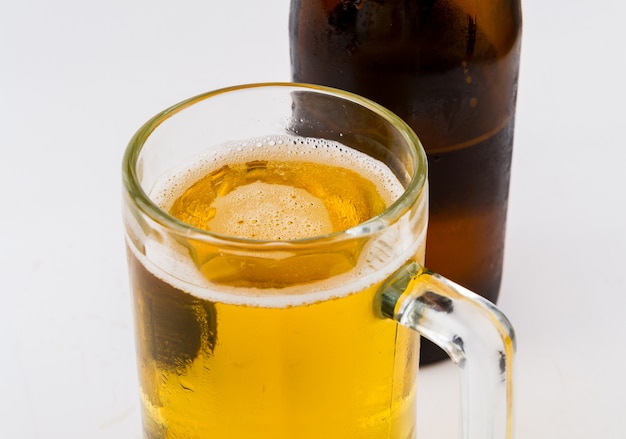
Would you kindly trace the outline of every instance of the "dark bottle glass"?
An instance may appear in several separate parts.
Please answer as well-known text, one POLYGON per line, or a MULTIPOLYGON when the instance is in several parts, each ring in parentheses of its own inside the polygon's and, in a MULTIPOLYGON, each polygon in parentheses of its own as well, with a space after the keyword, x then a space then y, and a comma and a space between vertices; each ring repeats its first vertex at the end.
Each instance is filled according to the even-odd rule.
MULTIPOLYGON (((396 113, 411 125, 421 139, 429 157, 430 215, 426 262, 428 267, 496 303, 500 290, 511 163, 521 32, 521 0, 291 0, 290 31, 292 73, 294 81, 322 84, 348 90, 375 100, 396 113)), ((422 345, 421 362, 425 364, 445 358, 445 354, 426 340, 422 345)))

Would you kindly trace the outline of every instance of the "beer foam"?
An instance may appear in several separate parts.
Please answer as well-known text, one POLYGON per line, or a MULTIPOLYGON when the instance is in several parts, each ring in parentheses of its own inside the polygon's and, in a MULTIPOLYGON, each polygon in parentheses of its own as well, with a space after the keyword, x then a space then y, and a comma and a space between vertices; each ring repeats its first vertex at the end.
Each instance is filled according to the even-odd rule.
POLYGON ((216 212, 215 216, 208 224, 209 230, 224 235, 261 240, 282 240, 299 239, 327 234, 333 231, 331 220, 323 201, 303 189, 282 185, 269 184, 257 181, 237 188, 225 195, 217 198, 213 204, 216 212))
POLYGON ((208 173, 217 169, 225 163, 243 163, 259 160, 303 161, 341 167, 355 170, 376 185, 377 190, 387 205, 392 204, 405 190, 394 174, 385 164, 365 154, 334 141, 315 138, 305 138, 286 135, 276 135, 218 145, 205 153, 193 158, 186 164, 157 180, 149 194, 152 200, 162 209, 168 211, 184 190, 208 173))
MULTIPOLYGON (((171 239, 161 237, 145 242, 145 252, 138 251, 129 240, 128 246, 145 267, 156 276, 174 287, 200 298, 216 302, 250 306, 280 308, 310 304, 341 297, 360 291, 384 280, 409 259, 423 256, 426 229, 421 230, 420 236, 415 237, 411 229, 410 218, 406 216, 395 225, 386 229, 381 237, 371 240, 361 252, 359 260, 352 270, 321 281, 279 288, 247 288, 217 285, 207 280, 191 260, 188 249, 171 239)), ((353 169, 377 185, 378 192, 389 206, 403 193, 404 188, 389 168, 381 162, 339 143, 319 139, 284 136, 272 136, 267 138, 227 144, 198 158, 191 165, 182 167, 161 179, 149 195, 162 209, 167 210, 186 188, 203 176, 226 163, 273 159, 307 161, 353 169)), ((315 216, 325 219, 309 224, 314 231, 306 236, 325 234, 330 222, 323 203, 308 193, 297 193, 293 187, 277 190, 275 185, 270 185, 271 191, 260 182, 247 185, 245 191, 231 191, 231 199, 223 198, 224 202, 235 203, 242 209, 242 216, 234 223, 220 223, 219 219, 211 227, 219 229, 219 233, 240 236, 258 232, 254 220, 273 221, 275 225, 268 235, 260 235, 252 239, 280 239, 281 230, 292 239, 296 230, 308 225, 297 220, 289 224, 302 203, 320 203, 313 208, 320 210, 315 216), (268 201, 269 208, 259 216, 258 202, 268 201)))

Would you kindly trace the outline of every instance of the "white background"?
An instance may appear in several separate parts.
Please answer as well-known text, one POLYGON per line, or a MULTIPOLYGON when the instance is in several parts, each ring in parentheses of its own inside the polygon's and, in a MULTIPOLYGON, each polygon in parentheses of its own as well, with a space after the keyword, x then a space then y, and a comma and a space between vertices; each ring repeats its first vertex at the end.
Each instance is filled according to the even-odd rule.
MULTIPOLYGON (((1 0, 0 19, 0 437, 29 439, 140 438, 140 428, 132 330, 120 215, 120 160, 128 139, 144 121, 167 106, 204 91, 236 83, 289 80, 288 34, 288 0, 259 1, 69 0, 1 0)), ((626 142, 624 137, 626 58, 624 22, 626 4, 620 0, 527 0, 524 4, 524 33, 505 275, 500 305, 517 329, 519 347, 516 366, 516 438, 626 438, 626 387, 624 359, 626 295, 626 142)), ((452 364, 423 369, 420 376, 420 439, 457 437, 457 378, 452 364)))

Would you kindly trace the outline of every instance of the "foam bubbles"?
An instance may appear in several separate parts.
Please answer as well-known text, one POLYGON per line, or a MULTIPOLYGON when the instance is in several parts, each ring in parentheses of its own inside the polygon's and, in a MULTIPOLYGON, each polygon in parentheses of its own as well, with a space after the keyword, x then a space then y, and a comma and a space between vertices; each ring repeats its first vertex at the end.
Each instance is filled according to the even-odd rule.
POLYGON ((174 200, 180 196, 185 189, 207 174, 219 168, 225 163, 244 163, 257 160, 302 160, 305 156, 307 161, 353 169, 377 185, 377 190, 388 206, 402 194, 404 189, 390 169, 384 164, 365 154, 347 147, 340 143, 322 139, 280 135, 232 142, 212 147, 212 149, 194 159, 192 163, 176 169, 156 183, 150 195, 154 202, 165 210, 169 210, 174 200))
POLYGON ((239 187, 224 196, 217 198, 213 204, 216 213, 208 225, 208 229, 221 234, 259 240, 279 240, 296 239, 324 235, 333 231, 331 220, 323 201, 303 189, 281 185, 269 184, 258 181, 247 185, 239 187))

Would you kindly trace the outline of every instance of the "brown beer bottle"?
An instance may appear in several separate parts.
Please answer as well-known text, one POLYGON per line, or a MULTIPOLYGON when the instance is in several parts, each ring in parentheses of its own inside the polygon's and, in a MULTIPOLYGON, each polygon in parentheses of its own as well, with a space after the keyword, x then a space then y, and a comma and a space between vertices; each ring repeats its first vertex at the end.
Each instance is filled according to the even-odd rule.
MULTIPOLYGON (((357 93, 378 102, 393 111, 409 123, 421 139, 429 157, 430 201, 430 217, 426 256, 426 266, 495 302, 498 298, 501 280, 514 125, 521 33, 521 0, 291 0, 290 21, 291 60, 293 81, 328 85, 357 93)), ((422 346, 421 361, 424 365, 445 358, 445 354, 425 340, 422 346)))

